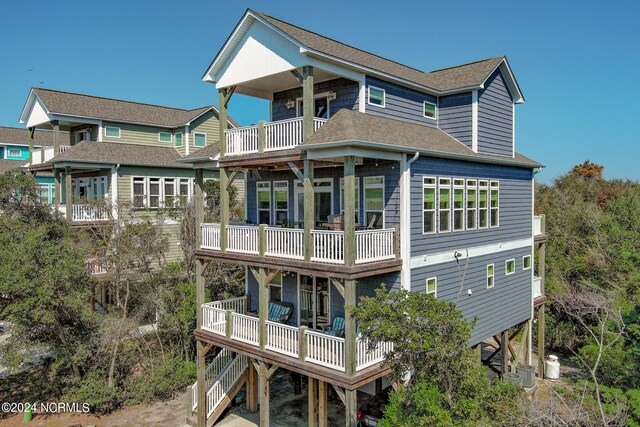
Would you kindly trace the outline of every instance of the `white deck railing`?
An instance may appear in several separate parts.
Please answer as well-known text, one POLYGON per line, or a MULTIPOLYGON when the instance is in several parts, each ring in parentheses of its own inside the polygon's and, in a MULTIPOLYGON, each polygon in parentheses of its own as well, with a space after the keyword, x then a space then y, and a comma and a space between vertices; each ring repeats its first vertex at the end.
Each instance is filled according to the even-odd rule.
POLYGON ((230 252, 249 254, 258 254, 258 227, 254 226, 247 226, 229 225, 227 228, 228 237, 227 250, 230 252))
POLYGON ((220 224, 214 223, 203 223, 202 226, 202 248, 220 250, 220 224))
POLYGON ((224 371, 220 373, 218 379, 207 392, 207 418, 211 415, 219 404, 223 400, 245 371, 247 368, 247 360, 246 356, 239 355, 234 358, 232 362, 228 364, 224 371))
POLYGON ((533 235, 536 236, 541 235, 543 234, 542 229, 542 216, 537 215, 539 216, 533 216, 533 235))
MULTIPOLYGON (((32 165, 37 165, 43 163, 43 159, 42 152, 44 149, 44 162, 51 160, 56 154, 53 146, 46 146, 41 148, 33 150, 32 157, 32 165)), ((58 153, 61 153, 71 148, 71 145, 60 145, 58 153)))
POLYGON ((356 264, 380 261, 394 258, 394 229, 378 229, 374 230, 360 230, 355 232, 356 236, 356 264))
POLYGON ((266 348, 279 353, 294 357, 298 357, 299 341, 299 328, 269 321, 266 322, 267 332, 267 339, 266 348))
POLYGON ((393 343, 389 342, 383 342, 378 344, 375 349, 368 351, 368 342, 363 339, 358 339, 356 342, 356 353, 357 357, 356 366, 356 370, 360 370, 381 363, 384 359, 387 353, 391 352, 393 349, 393 343))
POLYGON ((316 332, 307 330, 305 334, 307 341, 307 352, 306 361, 341 371, 345 371, 345 339, 325 334, 321 332, 316 332))
POLYGON ((312 261, 315 261, 327 263, 344 263, 344 234, 342 231, 312 230, 313 243, 314 247, 312 261))
MULTIPOLYGON (((236 354, 227 349, 223 348, 205 370, 205 390, 209 390, 218 376, 231 361, 236 354)), ((198 401, 197 382, 196 382, 191 386, 192 394, 191 392, 192 400, 192 411, 196 410, 198 401)))
POLYGON ((259 345, 259 330, 260 332, 259 318, 233 312, 232 315, 232 331, 231 338, 240 341, 254 345, 259 345))
POLYGON ((265 255, 268 256, 300 260, 304 258, 304 230, 300 229, 276 228, 268 227, 265 229, 266 237, 266 244, 265 255))
MULTIPOLYGON (((264 151, 272 151, 296 148, 303 140, 303 117, 296 118, 264 123, 264 151)), ((260 125, 255 125, 247 126, 234 129, 229 129, 225 131, 226 139, 226 150, 225 155, 231 156, 256 153, 260 152, 259 142, 260 140, 260 125)), ((314 131, 320 128, 326 121, 326 119, 318 118, 314 118, 314 131)))
POLYGON ((100 221, 109 220, 109 210, 107 207, 88 204, 72 204, 72 221, 84 222, 87 221, 100 221))
POLYGON ((246 314, 246 310, 247 298, 246 296, 239 297, 211 302, 205 305, 211 305, 211 306, 224 311, 228 310, 232 310, 237 313, 246 314))
POLYGON ((90 275, 102 275, 108 273, 108 263, 106 259, 99 257, 93 256, 85 259, 85 265, 90 275))
POLYGON ((226 319, 225 321, 226 310, 212 306, 210 302, 209 304, 203 304, 201 308, 203 312, 203 322, 202 329, 220 335, 225 335, 226 327, 226 319))
POLYGON ((540 297, 542 294, 541 278, 539 277, 534 277, 533 282, 533 299, 540 297))

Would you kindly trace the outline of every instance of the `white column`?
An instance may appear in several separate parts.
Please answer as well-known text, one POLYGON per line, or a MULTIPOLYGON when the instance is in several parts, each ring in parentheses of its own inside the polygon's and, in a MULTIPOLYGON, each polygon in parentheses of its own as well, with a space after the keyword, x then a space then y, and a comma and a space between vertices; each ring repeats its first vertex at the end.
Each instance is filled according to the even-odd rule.
POLYGON ((400 163, 400 237, 400 256, 402 260, 401 281, 401 285, 402 289, 410 290, 411 286, 411 270, 410 261, 411 257, 410 242, 410 235, 411 231, 410 227, 411 221, 410 217, 411 205, 410 182, 410 168, 407 157, 407 154, 403 154, 400 163))
POLYGON ((111 196, 111 203, 113 208, 113 215, 114 219, 117 219, 117 209, 116 209, 118 201, 118 166, 112 166, 111 169, 110 190, 111 196))
POLYGON ((184 137, 185 151, 185 156, 189 155, 189 151, 190 139, 189 137, 190 133, 190 127, 191 126, 187 125, 185 127, 184 137))
POLYGON ((478 90, 473 90, 472 93, 472 149, 474 152, 478 152, 478 90))

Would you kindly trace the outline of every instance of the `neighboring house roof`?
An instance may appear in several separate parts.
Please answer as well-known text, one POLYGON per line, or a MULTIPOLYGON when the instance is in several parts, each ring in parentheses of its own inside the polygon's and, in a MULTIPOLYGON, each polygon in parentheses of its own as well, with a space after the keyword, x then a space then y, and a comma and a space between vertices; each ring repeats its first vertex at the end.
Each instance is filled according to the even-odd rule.
POLYGON ((0 173, 4 173, 14 169, 17 168, 21 168, 25 165, 25 161, 23 160, 16 160, 0 159, 0 173))
MULTIPOLYGON (((524 98, 512 72, 505 56, 500 56, 429 72, 425 72, 351 46, 302 28, 255 10, 249 8, 235 29, 242 24, 247 16, 251 16, 268 24, 284 34, 299 44, 311 53, 319 54, 359 67, 373 71, 442 93, 458 91, 462 89, 481 88, 485 82, 496 68, 501 67, 506 75, 515 102, 523 102, 524 98)), ((234 31, 211 64, 203 77, 205 80, 224 50, 233 42, 234 31)))
MULTIPOLYGON (((149 104, 127 101, 69 92, 40 88, 32 88, 32 92, 43 103, 49 114, 100 120, 160 126, 169 128, 186 125, 211 109, 218 113, 214 106, 206 106, 190 110, 181 109, 149 104)), ((32 98, 30 94, 21 117, 21 121, 25 121, 25 114, 32 98)), ((232 119, 228 121, 237 128, 237 123, 232 119)))
POLYGON ((393 119, 343 109, 340 110, 306 141, 299 146, 305 150, 322 149, 345 145, 360 146, 391 151, 413 152, 418 151, 428 155, 438 156, 496 163, 509 163, 538 168, 540 164, 516 152, 515 158, 475 152, 459 141, 440 129, 393 119))
MULTIPOLYGON (((29 145, 29 130, 22 128, 8 127, 0 126, 0 144, 15 145, 29 145)), ((42 130, 36 130, 34 134, 34 146, 51 146, 54 144, 52 131, 42 130)), ((60 139, 59 143, 63 145, 69 145, 69 132, 60 132, 60 139)))
POLYGON ((182 157, 174 148, 149 145, 87 141, 83 141, 54 157, 48 164, 67 163, 93 163, 117 165, 117 164, 143 166, 176 167, 186 167, 175 162, 182 157))
POLYGON ((216 160, 220 153, 218 141, 214 141, 206 146, 191 154, 182 158, 177 162, 183 162, 190 163, 198 161, 209 161, 216 160))

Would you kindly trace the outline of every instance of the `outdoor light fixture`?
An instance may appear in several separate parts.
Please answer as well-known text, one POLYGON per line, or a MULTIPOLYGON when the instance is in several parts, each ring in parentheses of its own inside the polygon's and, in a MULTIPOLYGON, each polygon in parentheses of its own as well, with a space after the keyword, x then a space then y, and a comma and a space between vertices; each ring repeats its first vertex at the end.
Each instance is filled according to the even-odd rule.
POLYGON ((327 97, 329 101, 337 99, 336 98, 336 92, 332 91, 330 91, 327 97))
POLYGON ((286 107, 289 109, 293 108, 295 105, 295 101, 291 99, 288 99, 286 103, 286 107))

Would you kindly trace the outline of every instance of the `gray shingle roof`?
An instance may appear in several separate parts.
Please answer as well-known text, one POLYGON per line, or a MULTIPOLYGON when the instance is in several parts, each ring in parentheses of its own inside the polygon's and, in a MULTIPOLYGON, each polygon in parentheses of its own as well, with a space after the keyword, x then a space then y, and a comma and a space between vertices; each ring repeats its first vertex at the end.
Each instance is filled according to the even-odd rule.
POLYGON ((257 11, 249 9, 254 13, 291 37, 309 48, 337 58, 424 86, 440 91, 445 91, 481 85, 491 73, 506 57, 501 56, 430 72, 425 72, 356 48, 291 24, 257 11))
MULTIPOLYGON (((29 145, 29 133, 27 129, 22 128, 6 127, 0 126, 0 144, 29 145)), ((41 130, 37 129, 34 135, 34 146, 53 146, 53 132, 51 131, 41 130)), ((69 145, 69 132, 60 132, 60 145, 69 145)))
POLYGON ((440 129, 372 115, 341 109, 299 147, 306 149, 321 148, 322 144, 353 143, 377 144, 379 148, 384 148, 394 151, 412 151, 416 150, 453 157, 461 157, 499 163, 510 162, 535 167, 542 165, 518 153, 514 158, 475 152, 445 132, 440 129))
POLYGON ((206 146, 193 153, 189 154, 189 155, 182 158, 182 160, 188 160, 208 158, 209 159, 215 158, 220 152, 219 145, 218 141, 213 141, 206 146))
POLYGON ((90 141, 82 141, 56 156, 52 160, 47 162, 52 164, 70 162, 113 164, 120 164, 144 166, 177 167, 184 167, 186 166, 175 162, 182 157, 173 147, 162 147, 147 145, 120 143, 113 143, 90 141))
POLYGON ((0 159, 0 173, 4 173, 14 169, 17 168, 22 168, 27 162, 24 160, 16 160, 0 159))
MULTIPOLYGON (((209 106, 188 110, 107 98, 41 88, 33 88, 33 90, 43 103, 49 112, 61 115, 66 115, 75 117, 94 118, 105 120, 152 125, 167 127, 175 127, 183 125, 194 119, 213 107, 209 106)), ((228 119, 233 125, 238 126, 234 120, 228 119)))

